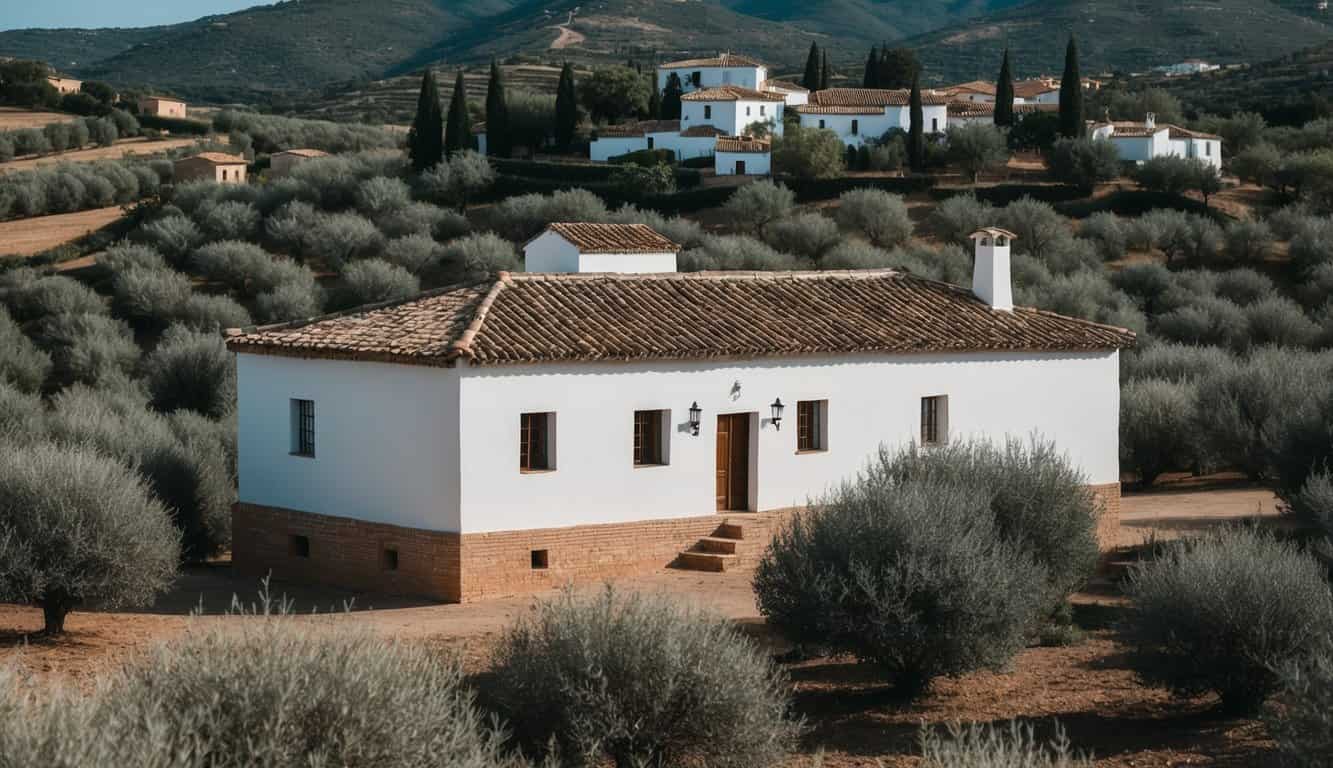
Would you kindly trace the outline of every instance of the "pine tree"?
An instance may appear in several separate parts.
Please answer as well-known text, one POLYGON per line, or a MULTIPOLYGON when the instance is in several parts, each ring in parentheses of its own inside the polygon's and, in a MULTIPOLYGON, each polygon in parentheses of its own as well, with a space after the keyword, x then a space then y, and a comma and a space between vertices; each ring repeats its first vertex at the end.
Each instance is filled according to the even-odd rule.
POLYGON ((1059 96, 1059 115, 1061 135, 1067 138, 1077 138, 1082 136, 1084 128, 1083 122, 1082 87, 1076 43, 1072 34, 1068 43, 1059 96))
POLYGON ((463 71, 459 70, 457 74, 448 114, 448 121, 445 136, 445 153, 450 156, 461 150, 474 149, 471 125, 471 118, 468 110, 466 89, 463 71))
POLYGON ((557 144, 562 150, 566 150, 572 145, 578 122, 577 92, 575 85, 572 65, 566 62, 562 68, 557 90, 555 110, 555 133, 557 144))
POLYGON ((508 108, 502 74, 498 64, 493 60, 491 64, 490 75, 486 100, 486 129, 488 154, 499 157, 509 157, 512 149, 511 143, 512 139, 509 128, 508 108))
POLYGON ((878 88, 880 63, 879 49, 873 45, 866 60, 862 84, 864 88, 878 88))
POLYGON ((820 87, 821 72, 820 65, 820 52, 816 43, 812 42, 808 54, 802 81, 802 86, 811 91, 817 91, 820 87))
POLYGON ((1012 126, 1014 122, 1013 104, 1014 100, 1013 83, 1010 65, 1009 50, 1006 47, 996 85, 995 105, 993 119, 995 126, 1012 126))
POLYGON ((661 109, 661 119, 670 120, 678 120, 681 116, 681 98, 683 94, 683 85, 678 74, 673 71, 669 76, 662 96, 661 109))
POLYGON ((909 107, 910 120, 907 147, 909 163, 912 171, 920 172, 924 169, 925 153, 924 130, 924 120, 922 100, 919 84, 919 74, 912 77, 909 107))
POLYGON ((830 83, 832 75, 832 71, 827 54, 827 50, 823 50, 822 54, 819 89, 824 90, 830 88, 830 83))
POLYGON ((408 152, 413 169, 418 172, 431 168, 442 161, 444 153, 444 128, 438 88, 432 72, 428 68, 423 75, 416 113, 408 137, 408 152))

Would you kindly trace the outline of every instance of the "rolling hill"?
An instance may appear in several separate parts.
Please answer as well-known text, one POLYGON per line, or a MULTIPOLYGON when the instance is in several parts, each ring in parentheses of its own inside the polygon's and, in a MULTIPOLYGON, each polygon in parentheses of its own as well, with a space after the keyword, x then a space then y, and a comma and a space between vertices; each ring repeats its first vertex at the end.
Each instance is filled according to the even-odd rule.
POLYGON ((1159 78, 1147 84, 1168 90, 1177 96, 1187 110, 1223 114, 1239 111, 1253 111, 1263 114, 1271 124, 1299 124, 1316 117, 1326 117, 1333 109, 1333 41, 1324 44, 1246 67, 1186 77, 1159 78))

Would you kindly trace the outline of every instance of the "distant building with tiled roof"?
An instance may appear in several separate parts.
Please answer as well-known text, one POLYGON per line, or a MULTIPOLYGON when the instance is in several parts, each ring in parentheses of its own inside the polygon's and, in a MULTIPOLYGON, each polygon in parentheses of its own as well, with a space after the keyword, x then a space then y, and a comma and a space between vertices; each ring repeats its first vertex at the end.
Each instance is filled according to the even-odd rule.
POLYGON ((994 83, 976 80, 957 84, 938 89, 942 93, 948 96, 952 101, 977 102, 993 102, 996 94, 996 87, 994 83))
POLYGON ((721 137, 717 141, 714 165, 715 173, 719 176, 735 175, 764 176, 772 173, 771 157, 772 142, 766 138, 756 138, 748 136, 721 137))
POLYGON ((137 103, 140 114, 158 117, 177 119, 185 119, 187 115, 187 103, 177 98, 161 96, 144 96, 139 99, 137 103))
POLYGON ((46 77, 46 81, 53 86, 60 95, 67 95, 81 92, 82 88, 82 81, 78 79, 70 77, 53 74, 46 77))
MULTIPOLYGON (((855 146, 863 143, 877 141, 885 134, 894 129, 907 130, 910 126, 910 90, 851 88, 830 88, 813 93, 808 103, 793 109, 799 114, 801 127, 833 130, 846 144, 855 146)), ((941 133, 947 130, 949 96, 933 91, 922 91, 924 126, 926 133, 941 133)))
POLYGON ((247 160, 243 156, 217 152, 204 152, 177 160, 173 164, 174 171, 172 180, 176 183, 198 180, 210 180, 225 184, 245 184, 247 176, 247 160))
MULTIPOLYGON (((975 123, 993 125, 995 104, 991 102, 955 101, 948 104, 947 109, 948 118, 950 127, 975 123)), ((1013 105, 1013 111, 1016 118, 1020 119, 1028 115, 1045 112, 1051 113, 1058 112, 1058 104, 1030 103, 1019 103, 1013 105)))
POLYGON ((524 244, 525 269, 529 272, 561 273, 619 271, 638 273, 675 272, 680 246, 644 224, 584 223, 552 223, 541 233, 524 244))
POLYGON ((322 150, 306 148, 294 148, 270 154, 270 166, 269 175, 276 177, 286 176, 297 165, 309 160, 327 157, 328 153, 322 150))
MULTIPOLYGON (((759 552, 792 509, 853 477, 882 447, 1041 436, 1064 454, 1105 506, 1099 527, 1113 537, 1118 515, 1119 351, 1135 342, 1130 331, 1007 303, 1010 233, 977 232, 973 291, 899 271, 639 273, 644 253, 626 253, 588 265, 602 272, 501 274, 492 278, 322 318, 228 332, 228 347, 236 354, 239 499, 233 510, 233 566, 238 572, 455 601, 510 595, 679 565, 720 570, 759 552)), ((541 237, 628 244, 650 234, 599 225, 560 225, 541 237)))
POLYGON ((1108 121, 1089 123, 1089 132, 1092 138, 1112 142, 1116 147, 1122 161, 1137 163, 1142 163, 1157 157, 1170 156, 1195 159, 1220 170, 1222 165, 1222 138, 1214 134, 1195 131, 1167 123, 1157 123, 1153 113, 1148 113, 1144 121, 1108 121))

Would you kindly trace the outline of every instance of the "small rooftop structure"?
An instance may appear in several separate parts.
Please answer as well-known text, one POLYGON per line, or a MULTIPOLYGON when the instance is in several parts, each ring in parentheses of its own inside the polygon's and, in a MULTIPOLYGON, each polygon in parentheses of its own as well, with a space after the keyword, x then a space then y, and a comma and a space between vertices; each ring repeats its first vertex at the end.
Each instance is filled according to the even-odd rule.
POLYGON ((537 273, 618 272, 630 273, 675 272, 681 247, 645 224, 618 224, 558 222, 550 224, 543 232, 524 243, 525 271, 537 273))
MULTIPOLYGON (((905 107, 910 105, 910 90, 901 89, 831 88, 812 93, 807 104, 794 107, 796 111, 802 114, 880 114, 888 107, 905 107)), ((932 91, 922 91, 922 105, 943 106, 950 103, 949 96, 932 91)))
POLYGON ((658 69, 701 68, 761 67, 762 63, 752 58, 732 53, 722 53, 717 56, 713 57, 680 60, 659 64, 658 69))
POLYGON ((775 91, 762 91, 730 85, 724 85, 716 87, 700 89, 680 96, 682 101, 714 102, 729 101, 769 101, 780 102, 785 101, 784 96, 775 91))

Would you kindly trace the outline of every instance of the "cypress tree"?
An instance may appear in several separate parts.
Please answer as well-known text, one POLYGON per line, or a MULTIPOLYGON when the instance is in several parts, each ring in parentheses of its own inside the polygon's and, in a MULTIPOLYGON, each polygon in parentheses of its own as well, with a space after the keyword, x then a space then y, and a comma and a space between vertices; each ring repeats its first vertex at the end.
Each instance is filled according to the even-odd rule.
POLYGON ((662 95, 656 86, 656 79, 655 75, 650 75, 650 86, 651 90, 648 108, 648 119, 655 120, 661 119, 662 103, 662 95))
POLYGON ((500 157, 509 157, 511 153, 511 144, 512 138, 510 134, 507 103, 502 75, 498 64, 493 60, 491 64, 490 75, 486 100, 486 129, 488 154, 500 157))
POLYGON ((823 50, 820 69, 820 78, 819 89, 824 90, 829 88, 832 75, 832 71, 829 62, 826 50, 823 50))
POLYGON ((431 168, 442 161, 444 153, 444 126, 437 84, 430 69, 426 69, 423 75, 416 113, 408 137, 408 151, 413 169, 418 172, 431 168))
POLYGON ((567 62, 563 65, 558 85, 555 109, 555 135, 558 146, 562 149, 568 149, 572 144, 577 127, 578 117, 577 96, 572 65, 567 62))
POLYGON ((811 91, 817 91, 820 87, 821 74, 820 63, 820 54, 819 49, 816 43, 812 42, 808 54, 802 81, 802 86, 811 91))
POLYGON ((998 126, 1012 126, 1014 121, 1013 105, 1014 97, 1009 52, 1006 47, 996 85, 996 90, 994 114, 994 124, 998 126))
POLYGON ((1082 136, 1084 128, 1083 122, 1082 89, 1075 38, 1071 34, 1067 47, 1064 69, 1059 94, 1059 115, 1061 135, 1067 138, 1077 138, 1082 136))
POLYGON ((900 89, 909 87, 911 82, 920 69, 915 54, 911 49, 903 48, 889 49, 884 47, 881 54, 881 65, 879 77, 879 88, 900 89))
POLYGON ((662 96, 661 109, 661 119, 670 120, 678 120, 681 116, 681 98, 683 94, 683 85, 678 74, 673 71, 669 76, 662 96))
POLYGON ((925 152, 924 135, 924 119, 921 92, 919 86, 919 74, 913 76, 910 94, 910 119, 907 148, 909 163, 912 171, 919 172, 924 169, 925 152))
POLYGON ((866 60, 863 76, 863 82, 862 84, 864 88, 878 88, 880 62, 879 49, 873 45, 866 60))
POLYGON ((457 74, 448 114, 448 122, 445 137, 445 150, 447 155, 451 156, 459 151, 474 148, 470 115, 468 110, 466 90, 463 71, 460 69, 457 74))

